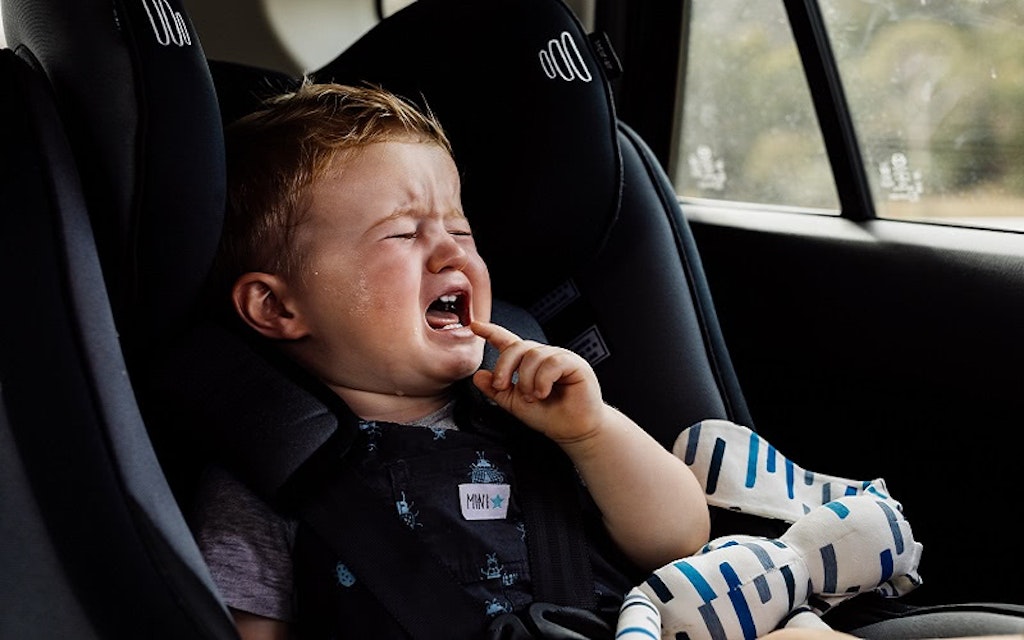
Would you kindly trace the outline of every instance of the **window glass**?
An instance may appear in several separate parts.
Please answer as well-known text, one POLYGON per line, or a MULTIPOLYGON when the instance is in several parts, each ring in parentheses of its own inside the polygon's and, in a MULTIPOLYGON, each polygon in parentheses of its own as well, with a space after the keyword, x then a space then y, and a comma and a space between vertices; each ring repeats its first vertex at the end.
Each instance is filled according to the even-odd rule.
POLYGON ((382 17, 386 17, 411 4, 415 0, 379 0, 382 14, 382 17))
POLYGON ((816 209, 838 213, 838 202, 834 181, 801 63, 781 0, 691 0, 681 121, 678 125, 678 144, 671 164, 676 191, 684 196, 816 209))
POLYGON ((859 0, 821 0, 821 6, 851 111, 880 217, 1024 229, 1024 0, 859 0))

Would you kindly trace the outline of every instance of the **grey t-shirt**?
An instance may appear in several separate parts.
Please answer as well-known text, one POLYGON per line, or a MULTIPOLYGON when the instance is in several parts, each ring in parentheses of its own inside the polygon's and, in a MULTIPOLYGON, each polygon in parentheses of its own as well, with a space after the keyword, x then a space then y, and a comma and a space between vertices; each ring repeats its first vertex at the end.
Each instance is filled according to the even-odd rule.
POLYGON ((197 500, 193 526, 198 545, 225 602, 230 607, 253 614, 291 622, 293 607, 293 580, 291 556, 298 522, 283 517, 226 471, 212 466, 204 474, 197 500))

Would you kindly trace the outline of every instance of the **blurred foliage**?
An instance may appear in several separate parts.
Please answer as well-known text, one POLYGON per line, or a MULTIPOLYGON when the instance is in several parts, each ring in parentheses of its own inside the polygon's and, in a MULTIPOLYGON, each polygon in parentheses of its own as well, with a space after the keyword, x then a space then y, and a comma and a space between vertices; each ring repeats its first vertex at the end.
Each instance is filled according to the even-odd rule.
MULTIPOLYGON (((1024 215, 1024 86, 1024 0, 820 0, 880 214, 919 217, 927 215, 1024 215), (937 200, 961 201, 971 206, 934 206, 937 200), (985 200, 997 199, 1005 205, 985 211, 985 200), (1022 210, 1004 203, 1017 198, 1022 210)), ((741 0, 695 0, 692 5, 680 145, 675 160, 677 189, 685 195, 806 207, 838 209, 833 182, 806 81, 781 0, 752 3, 741 0), (709 171, 717 169, 726 180, 706 180, 709 171)))

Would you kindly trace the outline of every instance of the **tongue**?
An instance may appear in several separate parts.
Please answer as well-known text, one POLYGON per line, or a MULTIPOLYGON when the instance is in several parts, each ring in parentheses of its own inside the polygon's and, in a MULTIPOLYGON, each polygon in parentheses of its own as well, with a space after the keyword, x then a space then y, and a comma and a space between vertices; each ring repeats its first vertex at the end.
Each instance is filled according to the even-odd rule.
POLYGON ((429 309, 426 313, 426 318, 429 325, 434 329, 441 329, 448 325, 459 323, 459 318, 457 314, 451 312, 429 309))

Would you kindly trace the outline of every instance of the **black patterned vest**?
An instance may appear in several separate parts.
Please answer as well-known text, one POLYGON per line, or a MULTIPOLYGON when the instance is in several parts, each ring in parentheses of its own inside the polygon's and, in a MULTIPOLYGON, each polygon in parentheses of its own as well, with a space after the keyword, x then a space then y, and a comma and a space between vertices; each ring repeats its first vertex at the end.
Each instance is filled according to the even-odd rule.
MULTIPOLYGON (((365 483, 350 490, 370 492, 413 532, 426 551, 434 556, 477 604, 481 637, 493 619, 510 612, 520 612, 533 602, 535 571, 531 570, 520 484, 507 436, 483 424, 479 410, 457 412, 458 430, 420 427, 365 421, 348 455, 348 464, 356 464, 365 483)), ((300 524, 295 554, 298 627, 300 639, 342 639, 402 638, 409 637, 342 558, 328 548, 310 528, 300 524)), ((596 509, 575 474, 570 475, 579 488, 571 494, 583 501, 583 523, 594 577, 595 611, 613 627, 624 594, 639 578, 608 540, 596 509)), ((415 575, 395 575, 394 580, 413 580, 415 575)), ((355 518, 349 526, 366 526, 355 518)))

